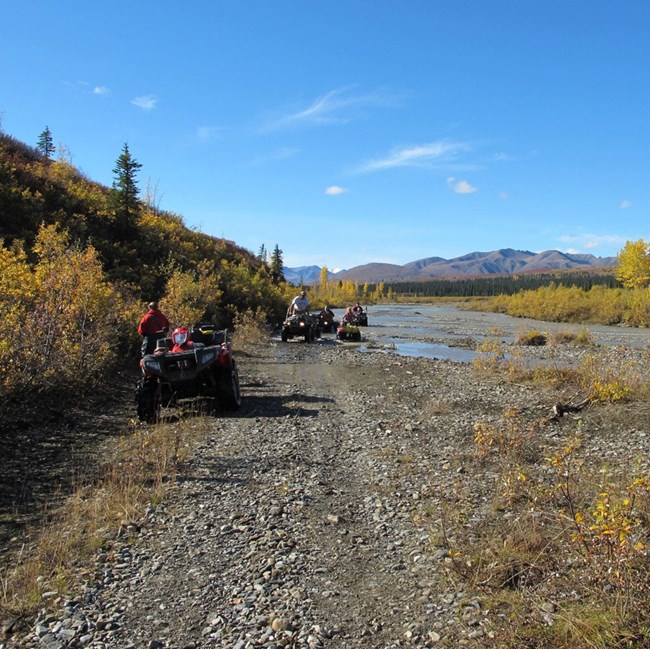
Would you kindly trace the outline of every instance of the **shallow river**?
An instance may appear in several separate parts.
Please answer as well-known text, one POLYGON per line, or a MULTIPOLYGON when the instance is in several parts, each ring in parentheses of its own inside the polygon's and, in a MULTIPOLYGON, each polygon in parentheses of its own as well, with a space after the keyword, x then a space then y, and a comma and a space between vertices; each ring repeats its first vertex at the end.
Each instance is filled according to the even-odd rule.
MULTIPOLYGON (((462 310, 452 305, 399 304, 370 306, 367 310, 369 326, 362 329, 362 349, 388 347, 402 355, 470 362, 478 354, 462 344, 464 339, 471 338, 479 344, 486 338, 497 338, 508 343, 514 341, 518 334, 533 330, 549 333, 557 331, 577 333, 587 329, 596 343, 603 345, 623 345, 640 348, 650 348, 650 329, 615 326, 556 323, 513 317, 501 314, 462 310)), ((338 319, 344 310, 334 310, 338 319)))

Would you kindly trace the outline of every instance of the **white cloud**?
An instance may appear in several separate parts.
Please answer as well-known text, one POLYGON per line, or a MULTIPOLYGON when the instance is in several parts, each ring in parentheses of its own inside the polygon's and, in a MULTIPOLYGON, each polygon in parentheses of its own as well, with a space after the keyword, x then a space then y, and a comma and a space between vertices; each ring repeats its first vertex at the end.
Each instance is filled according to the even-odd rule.
POLYGON ((149 95, 134 98, 131 103, 145 111, 149 111, 155 108, 158 100, 156 97, 149 95))
POLYGON ((366 116, 367 108, 390 105, 395 105, 395 99, 384 93, 379 92, 363 94, 352 94, 349 87, 335 89, 316 99, 307 107, 291 112, 268 123, 262 130, 269 131, 300 126, 307 126, 337 124, 343 124, 366 116))
POLYGON ((471 185, 468 181, 464 180, 457 180, 453 177, 450 177, 446 180, 449 186, 455 193, 464 194, 468 194, 476 192, 477 188, 471 185))
POLYGON ((348 191, 344 188, 336 185, 331 185, 333 186, 329 186, 325 189, 325 193, 326 195, 335 196, 340 195, 348 191))
POLYGON ((95 86, 93 90, 93 94, 100 95, 105 95, 110 94, 110 89, 104 86, 95 86))
POLYGON ((465 143, 440 141, 422 145, 408 146, 395 149, 385 158, 370 161, 357 168, 356 173, 365 173, 403 166, 421 166, 429 164, 434 161, 451 160, 456 154, 469 148, 465 143))
POLYGON ((632 202, 631 200, 624 200, 620 203, 619 208, 622 209, 626 209, 631 208, 633 203, 632 202))

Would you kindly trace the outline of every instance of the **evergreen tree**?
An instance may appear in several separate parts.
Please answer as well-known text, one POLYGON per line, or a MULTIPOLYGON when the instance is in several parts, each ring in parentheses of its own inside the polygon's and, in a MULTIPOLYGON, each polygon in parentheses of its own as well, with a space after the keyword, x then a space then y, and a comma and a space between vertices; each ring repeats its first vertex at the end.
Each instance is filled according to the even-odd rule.
POLYGON ((260 248, 258 253, 258 257, 263 263, 267 263, 268 259, 268 253, 266 249, 265 244, 262 244, 260 248))
POLYGON ((271 277, 274 284, 278 284, 285 281, 284 272, 284 266, 283 262, 282 251, 277 244, 276 244, 271 256, 271 261, 270 265, 271 277))
POLYGON ((41 154, 45 157, 49 159, 55 151, 55 147, 53 141, 52 134, 47 125, 40 135, 37 144, 37 148, 41 154))
POLYGON ((140 206, 138 199, 139 192, 136 179, 136 173, 143 167, 131 155, 127 144, 125 143, 121 153, 116 162, 113 172, 115 176, 111 198, 111 206, 114 212, 117 225, 122 231, 129 231, 135 224, 137 215, 139 214, 140 206))

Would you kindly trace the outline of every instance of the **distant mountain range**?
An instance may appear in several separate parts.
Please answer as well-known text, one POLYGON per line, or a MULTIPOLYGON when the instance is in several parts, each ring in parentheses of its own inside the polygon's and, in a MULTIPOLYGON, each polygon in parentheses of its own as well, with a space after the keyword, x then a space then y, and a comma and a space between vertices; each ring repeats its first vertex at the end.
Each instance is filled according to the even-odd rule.
MULTIPOLYGON (((370 263, 329 275, 330 279, 363 282, 394 282, 424 280, 438 278, 463 278, 497 274, 504 275, 525 272, 541 272, 557 270, 572 270, 605 268, 617 266, 617 257, 596 257, 590 254, 571 254, 553 250, 538 253, 509 249, 501 249, 496 251, 486 252, 475 252, 451 259, 436 257, 425 258, 402 265, 382 263, 370 263)), ((297 268, 284 268, 285 278, 296 285, 301 279, 306 285, 319 282, 321 269, 317 265, 297 268)))
MULTIPOLYGON (((320 281, 321 267, 314 265, 312 266, 304 266, 292 268, 286 267, 283 269, 285 280, 295 285, 303 284, 315 284, 320 281)), ((329 273, 327 274, 330 276, 333 274, 329 273)))

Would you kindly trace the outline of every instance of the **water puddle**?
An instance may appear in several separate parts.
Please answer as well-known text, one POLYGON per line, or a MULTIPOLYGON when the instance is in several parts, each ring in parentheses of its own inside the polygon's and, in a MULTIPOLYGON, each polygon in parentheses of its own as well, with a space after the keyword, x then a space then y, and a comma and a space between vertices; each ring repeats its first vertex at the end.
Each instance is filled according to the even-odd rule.
POLYGON ((443 344, 394 340, 386 339, 387 344, 382 346, 364 345, 360 346, 360 351, 365 352, 387 352, 394 353, 401 356, 420 357, 438 360, 449 360, 454 362, 469 363, 482 355, 482 353, 467 349, 455 347, 450 347, 443 344))

